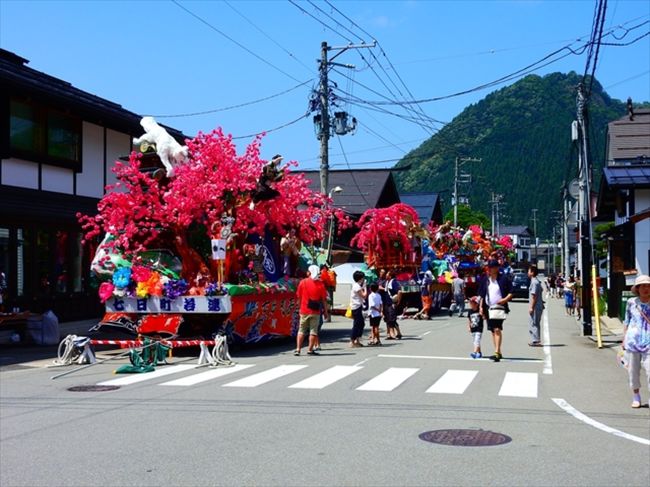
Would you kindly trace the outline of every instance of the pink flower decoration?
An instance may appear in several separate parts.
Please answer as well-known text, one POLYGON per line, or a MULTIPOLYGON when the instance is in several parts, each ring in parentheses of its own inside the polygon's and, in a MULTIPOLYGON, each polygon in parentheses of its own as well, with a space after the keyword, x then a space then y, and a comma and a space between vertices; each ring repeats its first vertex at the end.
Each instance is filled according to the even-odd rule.
POLYGON ((98 291, 101 302, 104 303, 112 297, 115 287, 112 282, 103 282, 100 286, 98 291))
POLYGON ((152 272, 151 270, 145 267, 137 265, 132 266, 132 279, 137 283, 143 282, 147 282, 151 276, 152 272))

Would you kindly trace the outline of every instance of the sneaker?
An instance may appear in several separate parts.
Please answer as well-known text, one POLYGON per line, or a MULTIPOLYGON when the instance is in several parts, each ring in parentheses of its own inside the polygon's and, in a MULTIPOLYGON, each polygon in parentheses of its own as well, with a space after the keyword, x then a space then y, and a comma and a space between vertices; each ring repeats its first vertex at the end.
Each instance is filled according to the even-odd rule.
POLYGON ((633 401, 631 405, 631 407, 636 409, 641 407, 641 400, 640 395, 636 395, 636 393, 633 397, 633 401))
POLYGON ((313 350, 309 351, 308 350, 307 355, 315 356, 318 356, 319 354, 319 353, 313 350))
POLYGON ((475 352, 471 352, 473 353, 470 353, 471 358, 476 359, 480 358, 480 353, 475 352))
POLYGON ((495 353, 492 359, 495 362, 500 362, 501 358, 502 358, 502 354, 500 353, 495 353))
POLYGON ((296 356, 300 356, 300 350, 294 350, 293 355, 296 356))

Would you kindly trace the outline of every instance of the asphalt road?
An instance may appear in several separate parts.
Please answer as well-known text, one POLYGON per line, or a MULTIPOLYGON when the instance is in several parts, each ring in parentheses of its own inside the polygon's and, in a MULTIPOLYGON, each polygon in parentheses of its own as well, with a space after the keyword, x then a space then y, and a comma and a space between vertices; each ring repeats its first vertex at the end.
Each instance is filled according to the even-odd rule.
MULTIPOLYGON (((470 359, 471 343, 465 318, 438 316, 430 321, 402 320, 403 341, 385 341, 382 347, 347 348, 347 335, 352 322, 340 316, 322 332, 322 355, 293 357, 291 342, 234 352, 235 367, 196 367, 195 357, 177 357, 151 374, 113 375, 114 369, 125 360, 93 365, 56 379, 51 377, 76 367, 48 368, 53 356, 16 364, 16 360, 1 360, 0 375, 0 486, 204 486, 227 485, 294 486, 362 485, 366 486, 496 485, 565 486, 650 486, 650 419, 646 389, 641 390, 646 407, 633 411, 625 371, 615 363, 617 336, 604 336, 605 348, 598 349, 574 318, 566 317, 560 300, 547 301, 545 348, 528 348, 526 302, 516 301, 504 329, 503 362, 470 359), (103 392, 70 392, 70 386, 119 385, 119 389, 103 392), (453 446, 444 441, 497 442, 495 446, 453 446), (470 430, 464 434, 427 433, 441 430, 470 430), (440 440, 443 444, 424 441, 421 437, 440 440)), ((484 355, 492 354, 491 336, 483 336, 484 355)), ((1 349, 0 353, 18 355, 19 349, 1 349)))

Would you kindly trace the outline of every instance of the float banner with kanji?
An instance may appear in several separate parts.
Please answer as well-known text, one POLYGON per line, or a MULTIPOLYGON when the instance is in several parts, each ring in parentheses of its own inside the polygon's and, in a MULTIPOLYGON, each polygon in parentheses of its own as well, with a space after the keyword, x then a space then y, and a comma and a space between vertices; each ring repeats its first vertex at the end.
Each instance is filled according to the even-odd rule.
POLYGON ((162 297, 139 298, 135 297, 112 297, 106 301, 106 312, 154 313, 230 313, 232 309, 231 298, 227 295, 222 296, 183 296, 173 299, 162 297))
POLYGON ((256 343, 280 336, 293 336, 297 334, 299 322, 298 303, 295 292, 278 292, 232 296, 232 307, 233 311, 229 319, 233 341, 237 343, 256 343))

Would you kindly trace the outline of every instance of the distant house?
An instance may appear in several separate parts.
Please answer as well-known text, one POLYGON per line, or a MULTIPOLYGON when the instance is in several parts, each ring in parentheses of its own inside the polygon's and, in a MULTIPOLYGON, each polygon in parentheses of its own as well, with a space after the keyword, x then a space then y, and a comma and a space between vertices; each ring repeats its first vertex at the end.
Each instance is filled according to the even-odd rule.
POLYGON ((610 291, 608 297, 612 316, 618 313, 618 304, 623 288, 632 284, 637 272, 645 274, 649 274, 650 256, 650 109, 638 109, 619 119, 608 124, 606 163, 601 181, 598 197, 596 220, 601 221, 614 221, 616 227, 608 233, 608 287, 610 291))
POLYGON ((441 206, 440 198, 438 193, 400 193, 399 195, 401 202, 412 206, 416 211, 423 226, 427 226, 431 222, 438 225, 442 223, 443 217, 441 206))
MULTIPOLYGON (((96 291, 91 288, 89 269, 94 253, 93 243, 84 243, 76 217, 77 212, 96 214, 98 201, 104 194, 106 185, 116 181, 111 169, 118 158, 131 152, 133 136, 141 135, 140 116, 123 108, 119 105, 76 88, 69 83, 28 67, 28 60, 0 48, 0 269, 7 275, 7 306, 36 311, 50 306, 62 321, 89 318, 101 311, 96 291)), ((181 132, 169 130, 172 135, 182 140, 181 132)))
POLYGON ((499 228, 499 236, 509 236, 512 240, 515 248, 516 256, 516 263, 524 262, 529 263, 532 257, 531 248, 535 244, 532 240, 532 232, 528 226, 507 226, 501 225, 499 228))
MULTIPOLYGON (((332 194, 334 206, 346 212, 352 219, 357 220, 366 210, 374 208, 387 208, 401 201, 390 169, 360 169, 358 170, 334 170, 329 172, 329 190, 338 186, 342 188, 341 192, 332 194)), ((335 237, 333 248, 333 262, 340 263, 348 261, 360 262, 364 259, 361 252, 350 247, 350 241, 356 233, 356 229, 352 228, 335 237)), ((320 191, 320 171, 302 171, 306 178, 311 181, 310 189, 314 191, 320 191)))

